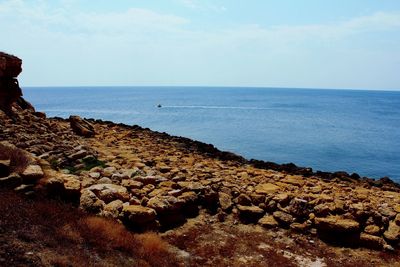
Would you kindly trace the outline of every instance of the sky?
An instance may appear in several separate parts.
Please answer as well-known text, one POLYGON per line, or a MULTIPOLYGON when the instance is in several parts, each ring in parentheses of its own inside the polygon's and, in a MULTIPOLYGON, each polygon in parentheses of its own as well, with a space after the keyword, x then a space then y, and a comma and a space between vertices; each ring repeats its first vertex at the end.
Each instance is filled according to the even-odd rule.
POLYGON ((23 72, 20 76, 20 85, 25 86, 227 86, 360 89, 400 90, 400 0, 230 0, 79 0, 0 0, 0 50, 16 55, 23 59, 23 72))

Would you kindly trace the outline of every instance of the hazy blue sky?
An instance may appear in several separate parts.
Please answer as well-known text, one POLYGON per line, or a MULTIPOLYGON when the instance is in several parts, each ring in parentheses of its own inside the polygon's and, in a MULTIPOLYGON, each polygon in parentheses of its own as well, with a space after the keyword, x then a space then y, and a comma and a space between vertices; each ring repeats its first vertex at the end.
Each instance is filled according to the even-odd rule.
POLYGON ((24 70, 20 82, 23 86, 82 85, 194 85, 336 88, 400 89, 400 0, 230 0, 117 0, 56 0, 52 1, 28 0, 0 0, 0 49, 20 56, 24 61, 24 70))

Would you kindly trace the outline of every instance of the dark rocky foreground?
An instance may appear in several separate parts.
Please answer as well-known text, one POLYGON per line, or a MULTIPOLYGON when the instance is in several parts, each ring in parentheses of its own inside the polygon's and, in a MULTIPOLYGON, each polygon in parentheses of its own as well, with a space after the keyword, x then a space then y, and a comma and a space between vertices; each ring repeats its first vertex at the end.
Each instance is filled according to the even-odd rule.
MULTIPOLYGON (((21 194, 33 197, 39 195, 51 198, 60 198, 91 214, 103 216, 121 222, 133 231, 160 231, 174 243, 181 239, 173 235, 187 230, 194 221, 198 228, 205 220, 211 222, 210 228, 214 229, 213 235, 218 236, 218 231, 228 234, 227 225, 246 229, 250 238, 269 233, 280 232, 305 238, 305 242, 316 237, 331 244, 349 247, 363 247, 389 251, 397 258, 400 238, 400 187, 387 178, 374 180, 343 172, 327 173, 317 172, 291 164, 279 164, 254 160, 247 160, 235 154, 220 151, 212 145, 149 130, 144 128, 91 119, 87 120, 74 116, 67 120, 59 118, 48 119, 44 113, 36 112, 18 93, 17 83, 0 88, 8 100, 2 103, 0 114, 0 186, 15 190, 21 194)), ((0 65, 0 74, 7 73, 6 79, 14 79, 19 74, 18 59, 9 64, 7 56, 6 65, 0 65)), ((249 263, 260 261, 256 256, 249 263)))

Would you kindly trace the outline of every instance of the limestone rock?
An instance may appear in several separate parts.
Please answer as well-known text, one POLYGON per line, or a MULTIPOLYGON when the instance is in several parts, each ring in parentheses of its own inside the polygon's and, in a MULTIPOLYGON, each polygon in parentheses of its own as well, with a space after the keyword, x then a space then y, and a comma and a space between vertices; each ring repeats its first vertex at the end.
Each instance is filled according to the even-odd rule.
POLYGON ((179 211, 182 207, 184 203, 184 201, 175 197, 171 196, 157 196, 150 199, 147 204, 148 207, 154 209, 157 213, 158 214, 163 214, 171 212, 171 213, 179 211))
POLYGON ((104 201, 100 200, 92 191, 85 189, 81 191, 80 202, 80 208, 89 212, 97 213, 101 211, 105 204, 104 201))
POLYGON ((153 209, 146 207, 135 205, 127 205, 129 206, 124 206, 122 211, 123 217, 131 223, 135 224, 136 225, 141 225, 154 221, 156 218, 156 211, 153 209))
POLYGON ((360 236, 360 245, 365 247, 377 249, 381 249, 386 245, 387 245, 384 239, 380 237, 372 235, 365 233, 361 233, 360 236))
POLYGON ((86 120, 78 116, 70 116, 69 119, 72 130, 78 135, 85 137, 92 137, 95 135, 95 131, 93 125, 86 120))
POLYGON ((125 201, 129 201, 130 197, 126 188, 125 187, 113 184, 97 184, 91 186, 87 188, 88 190, 93 191, 96 196, 107 203, 117 199, 119 199, 125 202, 125 201))
POLYGON ((269 215, 265 215, 265 216, 261 218, 257 223, 266 228, 273 228, 278 226, 279 225, 278 223, 273 216, 269 215))
POLYGON ((235 201, 237 204, 245 206, 250 206, 252 205, 252 201, 250 197, 248 195, 244 194, 240 194, 235 201))
POLYGON ((255 191, 258 194, 262 194, 266 195, 275 193, 280 190, 280 187, 274 184, 270 183, 263 183, 265 184, 260 184, 256 186, 255 191))
POLYGON ((79 180, 77 176, 73 175, 63 175, 61 178, 63 179, 63 183, 65 192, 65 196, 71 200, 79 199, 80 195, 81 186, 81 182, 79 180))
POLYGON ((256 206, 249 206, 237 205, 237 208, 239 212, 240 219, 244 222, 246 223, 251 222, 257 222, 264 214, 264 210, 256 206))
POLYGON ((38 165, 35 165, 31 164, 25 169, 21 175, 24 181, 29 182, 33 182, 43 177, 44 175, 42 168, 38 165))
POLYGON ((275 211, 273 214, 273 216, 281 225, 286 226, 290 225, 294 220, 293 216, 285 212, 279 211, 275 211))
POLYGON ((384 233, 384 235, 385 239, 391 242, 396 242, 400 241, 400 226, 396 224, 396 222, 395 221, 391 221, 388 228, 384 233))
POLYGON ((378 236, 380 232, 380 228, 378 226, 374 225, 369 225, 365 227, 364 232, 370 235, 373 235, 378 236))
POLYGON ((115 200, 105 205, 102 212, 101 213, 103 216, 116 219, 119 218, 120 212, 122 211, 123 207, 123 202, 120 200, 115 200))
POLYGON ((355 221, 350 219, 346 219, 338 216, 329 216, 331 217, 323 218, 315 218, 315 220, 316 228, 321 231, 335 232, 340 233, 347 233, 358 232, 360 227, 359 223, 355 221))
POLYGON ((219 192, 219 202, 222 210, 227 211, 231 209, 233 204, 231 198, 231 196, 225 193, 221 192, 219 192))

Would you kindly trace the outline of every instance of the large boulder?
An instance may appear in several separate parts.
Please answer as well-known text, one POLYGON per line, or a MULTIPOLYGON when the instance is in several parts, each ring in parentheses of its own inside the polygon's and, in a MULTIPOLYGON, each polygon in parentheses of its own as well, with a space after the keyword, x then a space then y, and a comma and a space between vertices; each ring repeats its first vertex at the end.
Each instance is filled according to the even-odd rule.
POLYGON ((92 124, 86 120, 78 116, 70 116, 69 119, 70 125, 73 131, 78 135, 85 137, 92 137, 95 135, 95 131, 94 128, 92 124))

